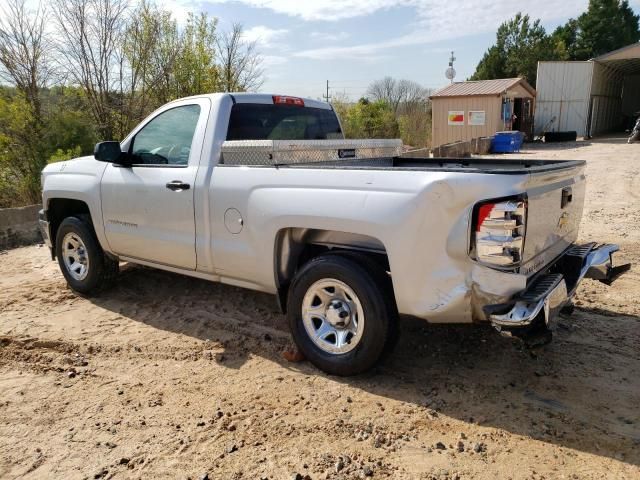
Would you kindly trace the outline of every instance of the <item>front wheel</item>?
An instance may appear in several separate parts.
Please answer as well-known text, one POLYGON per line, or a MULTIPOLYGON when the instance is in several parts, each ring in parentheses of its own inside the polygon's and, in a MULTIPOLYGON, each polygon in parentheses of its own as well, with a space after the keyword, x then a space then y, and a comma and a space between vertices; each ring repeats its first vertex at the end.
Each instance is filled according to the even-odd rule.
POLYGON ((383 354, 391 328, 390 324, 396 320, 389 305, 389 292, 364 265, 347 256, 333 255, 323 255, 308 262, 297 274, 291 286, 287 309, 290 328, 295 342, 304 355, 317 367, 329 374, 345 376, 361 373, 372 367, 383 354))
POLYGON ((76 217, 67 217, 61 223, 56 234, 56 254, 60 268, 69 286, 74 290, 83 294, 93 293, 110 284, 117 275, 119 267, 118 262, 106 256, 100 246, 90 225, 76 217))

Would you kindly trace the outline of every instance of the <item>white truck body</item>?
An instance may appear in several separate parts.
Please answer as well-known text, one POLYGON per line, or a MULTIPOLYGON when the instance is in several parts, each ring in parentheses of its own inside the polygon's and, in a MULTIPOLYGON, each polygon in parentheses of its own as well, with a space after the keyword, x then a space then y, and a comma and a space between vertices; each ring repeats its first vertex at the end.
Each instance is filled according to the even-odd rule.
MULTIPOLYGON (((231 110, 238 104, 273 105, 276 97, 256 94, 211 94, 175 101, 154 112, 121 142, 121 150, 126 153, 139 132, 157 116, 181 106, 198 106, 199 114, 190 147, 179 154, 189 156, 181 165, 121 165, 86 157, 47 166, 43 173, 43 227, 52 247, 56 241, 55 224, 62 208, 51 204, 63 199, 85 203, 100 247, 113 258, 275 294, 285 300, 287 288, 298 269, 301 252, 309 245, 323 249, 354 250, 384 257, 391 279, 397 312, 437 323, 468 323, 490 321, 501 331, 509 331, 512 324, 499 318, 506 312, 512 316, 514 327, 535 309, 566 307, 578 281, 598 266, 610 279, 612 245, 599 250, 592 246, 580 259, 580 279, 559 281, 548 291, 516 312, 519 296, 532 289, 540 276, 556 272, 553 268, 577 239, 585 191, 584 162, 420 159, 403 159, 397 156, 398 143, 332 139, 302 142, 245 140, 228 140, 231 110), (490 228, 497 211, 506 204, 524 209, 507 242, 499 243, 504 227, 500 223, 498 234, 490 228), (498 264, 483 262, 477 254, 484 248, 496 250, 498 264), (494 210, 478 212, 480 203, 489 201, 494 210), (605 260, 596 265, 587 256, 596 253, 605 260), (486 225, 479 225, 478 216, 489 215, 486 225), (510 261, 501 260, 504 251, 510 261)), ((332 111, 329 104, 304 99, 304 107, 332 111)))

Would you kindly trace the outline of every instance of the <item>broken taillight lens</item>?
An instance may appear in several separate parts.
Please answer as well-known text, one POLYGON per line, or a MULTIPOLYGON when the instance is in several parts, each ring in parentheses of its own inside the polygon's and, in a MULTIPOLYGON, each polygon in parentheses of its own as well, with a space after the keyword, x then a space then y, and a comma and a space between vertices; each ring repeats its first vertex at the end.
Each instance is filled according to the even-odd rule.
POLYGON ((526 199, 517 196, 517 198, 479 203, 474 209, 474 227, 472 235, 473 251, 475 257, 479 262, 491 266, 507 267, 519 264, 522 258, 526 226, 526 213, 527 206, 526 199))

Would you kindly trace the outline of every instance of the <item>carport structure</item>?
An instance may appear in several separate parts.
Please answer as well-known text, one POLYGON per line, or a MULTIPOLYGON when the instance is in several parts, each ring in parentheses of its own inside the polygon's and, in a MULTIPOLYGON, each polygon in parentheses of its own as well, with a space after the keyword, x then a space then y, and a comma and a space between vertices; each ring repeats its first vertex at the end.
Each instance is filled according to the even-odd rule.
POLYGON ((622 131, 630 125, 634 116, 640 111, 640 43, 636 43, 588 61, 539 62, 537 77, 537 105, 535 123, 535 133, 539 134, 545 131, 576 131, 578 136, 589 137, 609 132, 622 131))

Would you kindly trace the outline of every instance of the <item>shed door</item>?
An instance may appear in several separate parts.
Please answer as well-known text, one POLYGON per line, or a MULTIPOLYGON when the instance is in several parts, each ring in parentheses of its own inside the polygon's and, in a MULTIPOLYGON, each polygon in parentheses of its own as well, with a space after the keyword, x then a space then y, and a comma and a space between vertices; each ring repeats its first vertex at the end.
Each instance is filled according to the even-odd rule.
POLYGON ((593 62, 540 62, 538 67, 535 127, 535 134, 539 135, 545 131, 576 131, 578 136, 585 136, 587 127, 590 103, 593 62))

